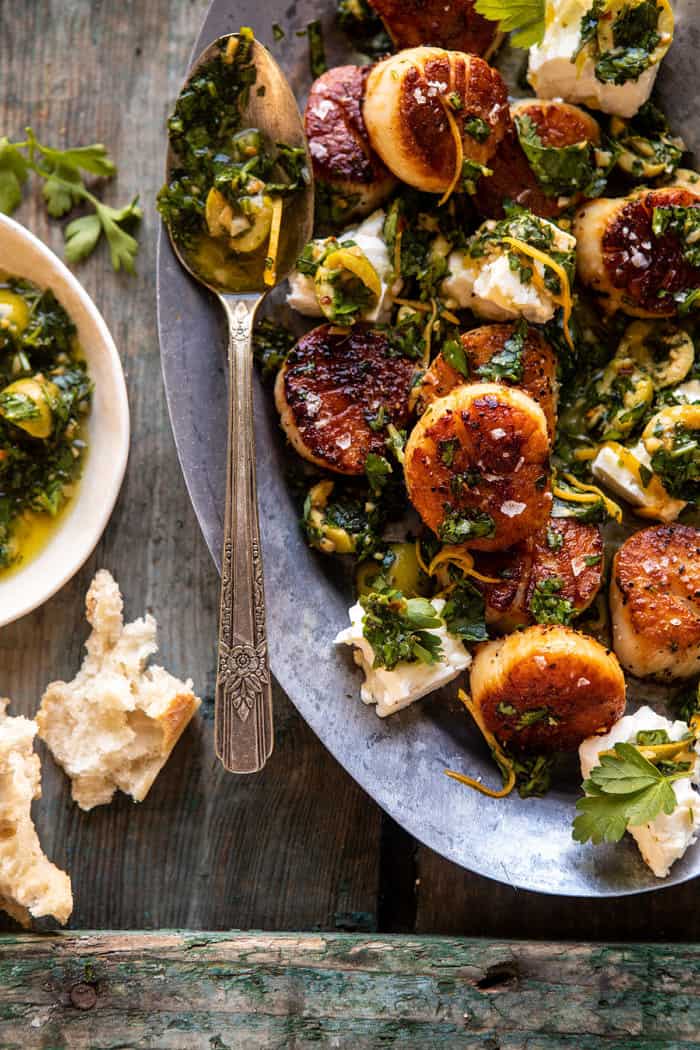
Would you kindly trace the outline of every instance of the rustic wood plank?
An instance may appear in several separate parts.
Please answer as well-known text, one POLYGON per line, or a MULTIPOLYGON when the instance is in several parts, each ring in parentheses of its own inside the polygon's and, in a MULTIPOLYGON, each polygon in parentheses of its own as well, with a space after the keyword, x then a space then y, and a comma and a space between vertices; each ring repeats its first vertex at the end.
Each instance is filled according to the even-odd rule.
MULTIPOLYGON (((376 925, 380 813, 320 745, 279 689, 275 694, 277 749, 263 776, 248 779, 225 776, 213 758, 212 727, 218 581, 192 513, 176 459, 162 388, 155 318, 155 245, 158 221, 153 202, 162 177, 165 116, 177 92, 188 55, 206 9, 206 0, 126 0, 98 5, 89 0, 0 0, 0 133, 16 138, 30 122, 41 138, 60 145, 104 141, 120 167, 117 182, 104 188, 110 204, 140 194, 145 211, 136 279, 113 273, 104 249, 75 271, 103 312, 125 363, 132 420, 132 454, 120 502, 104 537, 83 571, 42 609, 0 632, 0 694, 13 697, 12 713, 33 714, 49 679, 74 676, 87 630, 82 611, 85 591, 97 566, 109 567, 122 586, 128 615, 152 611, 159 620, 162 660, 175 674, 192 677, 204 703, 201 716, 185 736, 145 803, 135 806, 124 796, 86 816, 70 802, 67 781, 43 751, 43 801, 34 807, 41 836, 49 855, 72 872, 76 902, 74 927, 152 927, 167 926, 373 929, 376 925)), ((16 216, 61 255, 61 225, 48 219, 38 193, 29 197, 16 216)))
POLYGON ((66 935, 39 939, 25 936, 0 940, 0 1040, 2 1047, 158 1048, 327 1046, 476 1047, 507 1050, 557 1047, 588 1048, 608 1046, 621 1050, 700 1046, 700 999, 695 995, 700 946, 531 944, 414 937, 389 938, 336 935, 163 933, 159 934, 66 935))
POLYGON ((689 941, 700 940, 700 915, 696 906, 698 889, 695 881, 665 889, 650 893, 610 899, 590 900, 526 892, 464 871, 427 848, 418 847, 415 857, 416 894, 416 933, 451 935, 482 936, 489 938, 545 936, 578 940, 612 940, 689 941))

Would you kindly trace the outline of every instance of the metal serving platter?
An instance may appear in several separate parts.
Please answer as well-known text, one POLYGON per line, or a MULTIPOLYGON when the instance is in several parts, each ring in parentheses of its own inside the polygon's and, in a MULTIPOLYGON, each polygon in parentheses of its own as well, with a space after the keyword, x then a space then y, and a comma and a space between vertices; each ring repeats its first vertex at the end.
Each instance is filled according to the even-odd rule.
MULTIPOLYGON (((303 717, 346 770, 399 823, 424 844, 470 870, 514 886, 547 893, 587 897, 621 896, 672 885, 700 874, 700 843, 675 865, 668 880, 657 880, 642 862, 631 839, 614 846, 578 846, 571 839, 571 823, 580 781, 572 758, 570 772, 546 798, 522 800, 515 794, 503 800, 490 800, 446 778, 444 769, 462 770, 494 784, 500 780, 482 740, 456 699, 453 686, 383 721, 359 700, 360 675, 346 647, 339 651, 333 645, 334 635, 346 624, 352 586, 335 561, 309 550, 301 537, 296 501, 287 481, 290 454, 285 447, 269 389, 256 378, 255 401, 259 493, 272 671, 303 717)), ((224 501, 226 438, 225 318, 217 303, 182 271, 161 230, 158 265, 158 310, 162 365, 172 425, 189 493, 212 557, 219 565, 224 501)), ((193 57, 217 37, 249 24, 282 64, 302 104, 310 83, 307 39, 296 35, 312 19, 321 18, 329 65, 350 62, 347 39, 333 30, 335 0, 213 0, 193 50, 193 57), (273 41, 272 22, 279 23, 287 35, 278 44, 273 41)), ((700 22, 692 17, 698 0, 678 0, 676 39, 660 75, 660 96, 674 127, 694 150, 699 144, 697 56, 700 52, 700 22)), ((646 698, 644 687, 632 685, 630 711, 646 698)), ((525 57, 508 63, 515 70, 525 57)))

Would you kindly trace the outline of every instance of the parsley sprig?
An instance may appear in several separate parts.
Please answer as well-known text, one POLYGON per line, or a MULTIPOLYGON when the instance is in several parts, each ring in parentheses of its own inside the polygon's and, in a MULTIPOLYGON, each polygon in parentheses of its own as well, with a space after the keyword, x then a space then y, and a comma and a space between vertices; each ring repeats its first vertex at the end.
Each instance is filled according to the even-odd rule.
POLYGON ((438 662, 442 656, 441 638, 432 632, 445 624, 429 600, 419 597, 407 598, 398 590, 385 588, 360 597, 360 603, 364 611, 363 624, 363 634, 372 647, 374 654, 373 667, 391 670, 401 661, 431 664, 438 662))
POLYGON ((476 0, 475 8, 477 12, 489 20, 498 22, 500 32, 513 32, 509 42, 516 47, 525 49, 542 42, 545 29, 545 0, 476 0))
POLYGON ((7 137, 0 137, 0 212, 11 214, 21 203, 24 190, 30 171, 44 180, 42 191, 49 216, 60 219, 80 203, 92 209, 90 213, 73 220, 65 228, 65 255, 69 262, 79 262, 91 254, 104 234, 108 244, 113 268, 134 273, 134 262, 139 244, 129 231, 143 216, 136 197, 124 207, 114 208, 103 203, 87 188, 83 175, 87 174, 103 178, 112 178, 116 173, 116 167, 102 144, 60 150, 41 144, 29 126, 24 141, 11 143, 7 137))
POLYGON ((600 755, 600 764, 592 769, 589 778, 582 784, 587 795, 576 803, 578 812, 573 825, 573 838, 582 843, 591 840, 594 844, 620 841, 628 827, 635 827, 653 821, 660 813, 671 814, 675 809, 677 801, 672 785, 674 781, 692 775, 693 765, 664 772, 642 755, 632 743, 615 743, 613 752, 600 755))

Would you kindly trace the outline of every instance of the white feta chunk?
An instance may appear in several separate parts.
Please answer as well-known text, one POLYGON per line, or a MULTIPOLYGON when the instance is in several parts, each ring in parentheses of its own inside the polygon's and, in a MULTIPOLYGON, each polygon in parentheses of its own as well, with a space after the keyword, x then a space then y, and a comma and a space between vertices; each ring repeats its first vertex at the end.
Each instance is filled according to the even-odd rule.
MULTIPOLYGON (((675 781, 672 786, 678 804, 671 814, 660 813, 653 821, 628 829, 635 840, 645 862, 657 877, 662 878, 668 875, 671 867, 697 839, 700 828, 700 796, 691 785, 700 783, 700 762, 696 759, 693 776, 675 781)), ((672 721, 656 713, 650 707, 642 707, 633 715, 626 716, 619 720, 606 735, 588 738, 580 745, 579 752, 582 776, 584 781, 599 762, 599 752, 611 749, 618 742, 634 743, 639 730, 665 729, 671 740, 680 740, 688 731, 687 723, 680 721, 672 721)))
POLYGON ((615 494, 636 508, 645 516, 668 522, 676 519, 686 504, 669 496, 657 478, 653 479, 647 487, 642 486, 639 471, 640 465, 651 470, 651 459, 642 441, 630 449, 625 449, 622 455, 615 443, 608 443, 602 446, 591 464, 591 471, 596 480, 601 482, 615 494))
POLYGON ((580 43, 581 19, 591 6, 589 0, 550 0, 547 6, 546 28, 542 42, 529 50, 528 80, 539 98, 556 98, 575 103, 582 103, 594 109, 627 118, 634 116, 640 107, 650 96, 659 67, 657 62, 644 71, 637 80, 629 80, 619 85, 599 81, 595 75, 595 59, 587 54, 572 60, 580 43))
POLYGON ((691 379, 677 386, 673 391, 674 400, 679 403, 694 404, 700 403, 700 379, 691 379))
MULTIPOLYGON (((453 680, 471 664, 471 656, 459 639, 448 633, 444 625, 429 631, 440 638, 443 654, 439 662, 432 664, 417 662, 401 662, 393 669, 373 668, 374 650, 363 634, 362 625, 364 610, 358 601, 349 611, 351 626, 338 633, 334 643, 354 646, 354 660, 364 672, 365 680, 361 687, 361 698, 365 704, 376 704, 377 716, 385 717, 396 712, 453 680)), ((442 599, 433 599, 432 604, 437 613, 441 613, 445 603, 442 599)))
MULTIPOLYGON (((494 243, 490 251, 476 258, 463 251, 452 251, 448 257, 448 274, 442 284, 442 294, 452 308, 469 308, 479 316, 489 320, 506 321, 522 317, 534 324, 544 324, 553 318, 557 308, 553 295, 543 286, 541 280, 524 283, 519 273, 511 268, 507 252, 504 247, 494 243)), ((576 244, 575 238, 552 223, 540 220, 554 230, 553 249, 559 252, 572 252, 576 244)), ((536 270, 540 279, 544 278, 545 268, 542 262, 528 259, 528 264, 536 270)), ((496 225, 490 220, 476 232, 475 237, 496 225)))
MULTIPOLYGON (((389 319, 395 298, 400 294, 402 283, 401 278, 393 280, 393 264, 385 241, 382 236, 385 212, 379 209, 366 218, 359 226, 350 228, 339 235, 338 240, 352 240, 357 244, 376 271, 381 283, 381 293, 375 305, 360 315, 363 320, 382 323, 389 319)), ((322 317, 323 313, 317 299, 315 282, 313 278, 294 269, 289 277, 289 290, 286 299, 288 305, 303 315, 313 317, 322 317)))

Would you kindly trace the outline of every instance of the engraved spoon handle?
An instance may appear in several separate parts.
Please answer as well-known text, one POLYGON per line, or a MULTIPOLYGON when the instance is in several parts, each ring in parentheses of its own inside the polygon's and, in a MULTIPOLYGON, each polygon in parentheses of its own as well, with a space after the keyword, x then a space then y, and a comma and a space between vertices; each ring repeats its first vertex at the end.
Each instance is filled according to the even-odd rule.
POLYGON ((229 396, 226 500, 222 559, 218 662, 215 697, 215 744, 217 754, 227 771, 251 774, 262 769, 273 748, 272 702, 267 644, 263 573, 257 505, 252 387, 252 329, 257 300, 221 295, 229 323, 229 396))

